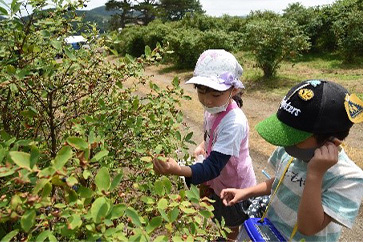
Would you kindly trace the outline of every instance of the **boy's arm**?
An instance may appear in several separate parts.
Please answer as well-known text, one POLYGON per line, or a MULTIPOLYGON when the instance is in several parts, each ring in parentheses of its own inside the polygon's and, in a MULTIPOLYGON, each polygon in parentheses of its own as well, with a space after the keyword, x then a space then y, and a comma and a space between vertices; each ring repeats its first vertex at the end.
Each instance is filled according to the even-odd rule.
POLYGON ((338 152, 337 147, 332 143, 327 143, 315 151, 315 154, 308 164, 308 170, 304 189, 298 211, 298 231, 305 235, 313 235, 324 229, 333 219, 325 213, 322 204, 322 180, 326 171, 338 161, 338 152))
POLYGON ((231 206, 240 201, 247 200, 248 198, 266 195, 270 195, 273 182, 275 178, 271 178, 271 179, 265 181, 254 186, 242 189, 229 188, 225 189, 222 190, 220 196, 226 206, 231 206))

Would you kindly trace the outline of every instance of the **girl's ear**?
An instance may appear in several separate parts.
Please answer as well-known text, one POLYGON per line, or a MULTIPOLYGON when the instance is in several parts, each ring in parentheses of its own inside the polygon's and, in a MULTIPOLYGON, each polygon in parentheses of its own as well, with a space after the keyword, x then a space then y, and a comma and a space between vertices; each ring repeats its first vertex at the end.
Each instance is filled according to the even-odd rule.
POLYGON ((241 90, 237 88, 233 88, 232 93, 231 97, 232 95, 232 97, 239 93, 240 91, 241 90))

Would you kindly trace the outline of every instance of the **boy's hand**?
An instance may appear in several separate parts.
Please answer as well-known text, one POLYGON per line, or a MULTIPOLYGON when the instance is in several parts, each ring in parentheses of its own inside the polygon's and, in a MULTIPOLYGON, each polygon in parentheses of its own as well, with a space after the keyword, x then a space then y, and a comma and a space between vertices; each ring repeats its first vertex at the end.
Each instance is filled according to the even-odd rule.
POLYGON ((245 194, 245 189, 241 189, 229 188, 227 189, 223 189, 221 192, 220 196, 225 206, 231 206, 240 201, 245 200, 246 192, 245 194))
POLYGON ((166 160, 165 161, 159 160, 156 156, 153 160, 153 168, 156 173, 166 175, 171 174, 175 175, 179 175, 180 167, 174 159, 170 158, 166 158, 166 160))
POLYGON ((338 148, 334 143, 330 142, 326 142, 323 146, 315 150, 314 157, 310 160, 308 164, 308 168, 311 172, 312 173, 316 173, 319 175, 323 175, 327 170, 338 162, 338 148))

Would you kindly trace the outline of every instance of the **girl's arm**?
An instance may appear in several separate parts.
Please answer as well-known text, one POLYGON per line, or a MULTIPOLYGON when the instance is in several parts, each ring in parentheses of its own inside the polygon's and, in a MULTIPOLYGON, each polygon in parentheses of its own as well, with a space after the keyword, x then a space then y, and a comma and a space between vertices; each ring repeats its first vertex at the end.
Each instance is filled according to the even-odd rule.
POLYGON ((156 157, 153 161, 154 166, 154 170, 158 173, 163 174, 171 174, 175 175, 184 176, 188 179, 187 184, 191 183, 195 185, 208 181, 217 177, 220 173, 229 160, 231 156, 227 155, 214 151, 212 151, 208 157, 201 163, 197 163, 193 165, 189 166, 179 166, 177 162, 173 159, 169 158, 165 161, 158 160, 156 157))

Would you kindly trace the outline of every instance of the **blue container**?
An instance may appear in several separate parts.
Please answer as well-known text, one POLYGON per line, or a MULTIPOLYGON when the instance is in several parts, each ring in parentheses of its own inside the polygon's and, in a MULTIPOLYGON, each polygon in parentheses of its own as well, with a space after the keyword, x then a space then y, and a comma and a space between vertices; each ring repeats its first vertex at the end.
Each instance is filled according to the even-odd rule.
POLYGON ((263 222, 260 222, 261 218, 250 218, 244 222, 244 227, 250 239, 254 242, 286 242, 285 238, 284 238, 271 222, 266 218, 265 217, 263 222))

